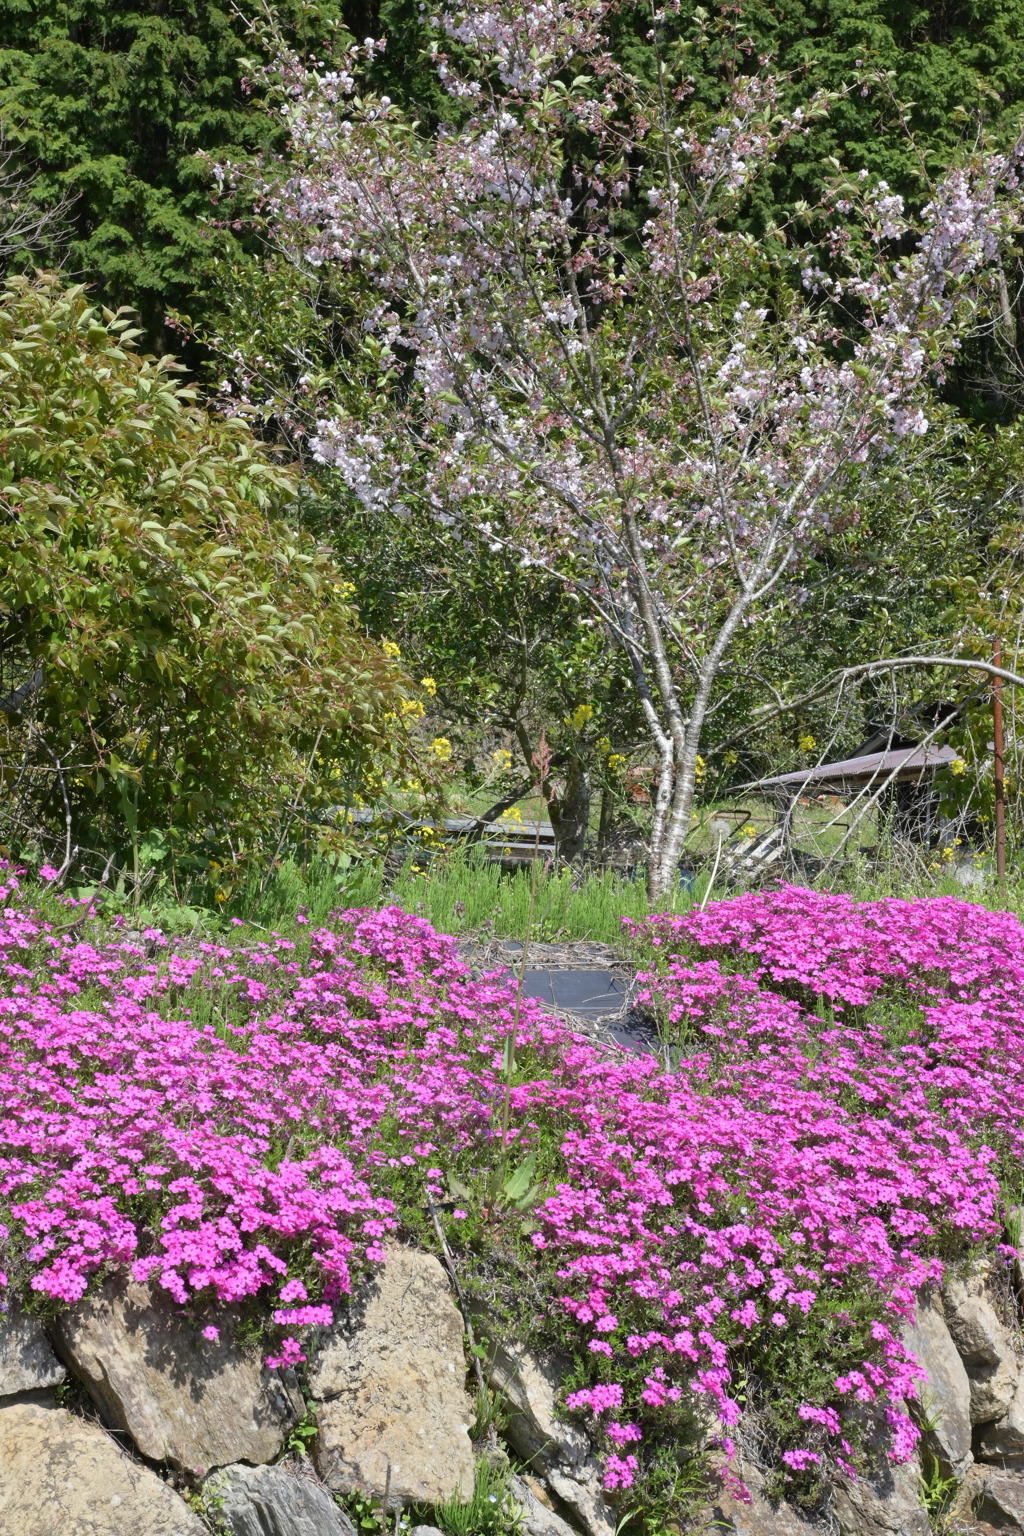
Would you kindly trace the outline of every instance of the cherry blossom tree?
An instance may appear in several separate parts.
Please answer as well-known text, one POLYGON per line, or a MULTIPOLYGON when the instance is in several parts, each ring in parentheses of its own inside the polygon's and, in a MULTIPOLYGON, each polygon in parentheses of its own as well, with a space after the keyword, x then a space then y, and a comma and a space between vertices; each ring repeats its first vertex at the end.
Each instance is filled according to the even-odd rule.
POLYGON ((626 655, 656 760, 648 859, 648 895, 657 900, 671 890, 691 820, 702 734, 714 688, 738 634, 807 553, 856 513, 857 488, 874 463, 927 432, 929 390, 981 308, 1019 205, 1018 152, 971 156, 937 184, 917 221, 884 183, 840 173, 822 205, 750 234, 752 184, 830 102, 819 95, 791 113, 780 110, 778 83, 765 73, 738 79, 720 113, 699 110, 686 87, 685 55, 662 56, 653 88, 628 77, 606 49, 604 0, 541 0, 528 6, 481 2, 437 16, 435 64, 463 114, 459 125, 427 134, 386 99, 360 93, 358 71, 379 42, 352 49, 344 69, 327 71, 280 49, 271 82, 290 131, 290 154, 260 167, 259 189, 271 239, 296 263, 330 273, 344 316, 344 366, 311 445, 368 511, 385 507, 450 528, 554 573, 582 598, 582 624, 600 624, 626 655))

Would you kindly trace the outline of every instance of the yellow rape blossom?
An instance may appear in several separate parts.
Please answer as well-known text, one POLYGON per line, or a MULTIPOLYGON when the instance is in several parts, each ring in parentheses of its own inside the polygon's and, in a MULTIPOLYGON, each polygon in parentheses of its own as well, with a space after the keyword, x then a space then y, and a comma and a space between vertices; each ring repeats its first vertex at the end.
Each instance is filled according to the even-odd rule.
POLYGON ((594 706, 590 704, 580 704, 571 715, 566 717, 565 723, 577 731, 582 731, 594 714, 594 706))
POLYGON ((627 758, 622 754, 614 753, 609 756, 607 765, 610 772, 617 774, 623 772, 627 763, 627 758))
POLYGON ((399 659, 401 655, 400 646, 389 640, 382 641, 382 649, 385 655, 391 659, 399 659))
POLYGON ((505 749, 498 749, 493 754, 493 760, 497 768, 502 771, 506 771, 512 767, 512 753, 505 749))
POLYGON ((450 740, 442 735, 433 739, 430 745, 431 752, 438 761, 448 763, 452 757, 452 748, 450 740))
POLYGON ((813 735, 808 732, 804 732, 798 739, 798 749, 803 753, 808 753, 812 751, 816 748, 817 744, 813 735))
POLYGON ((967 768, 966 762, 958 756, 954 759, 950 765, 951 772, 955 775, 961 775, 965 773, 967 768))
POLYGON ((420 681, 422 686, 428 694, 432 697, 436 696, 437 687, 435 679, 430 676, 425 676, 420 681))

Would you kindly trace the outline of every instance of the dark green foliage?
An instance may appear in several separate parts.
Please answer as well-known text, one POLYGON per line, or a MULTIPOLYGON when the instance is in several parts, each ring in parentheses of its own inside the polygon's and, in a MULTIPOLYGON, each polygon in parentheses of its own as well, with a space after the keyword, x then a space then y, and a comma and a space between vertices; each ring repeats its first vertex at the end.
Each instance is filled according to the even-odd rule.
MULTIPOLYGON (((204 312, 210 300, 207 280, 213 250, 234 245, 236 237, 213 227, 214 217, 236 216, 238 208, 213 209, 203 152, 238 159, 274 142, 275 123, 245 91, 241 58, 255 48, 244 21, 227 0, 138 0, 138 4, 89 0, 0 0, 0 113, 10 139, 42 173, 36 191, 40 198, 55 201, 68 191, 76 194, 67 264, 73 273, 99 285, 106 304, 129 304, 140 310, 151 341, 159 343, 164 312, 172 305, 204 312)), ((306 9, 298 0, 285 0, 276 11, 301 45, 319 51, 341 17, 336 0, 321 0, 306 9)))
MULTIPOLYGON (((211 282, 213 253, 235 249, 242 230, 216 228, 215 218, 234 226, 244 207, 212 208, 204 152, 239 160, 274 141, 275 122, 246 91, 241 57, 257 50, 243 19, 226 0, 138 0, 133 4, 80 0, 0 0, 0 114, 11 137, 42 172, 37 195, 54 202, 67 190, 77 194, 67 266, 77 275, 100 284, 105 302, 137 306, 154 340, 169 306, 203 317, 221 307, 211 282)), ((902 0, 749 0, 716 16, 686 5, 677 20, 677 41, 687 40, 697 100, 715 101, 732 69, 753 69, 759 56, 772 55, 778 70, 807 76, 794 81, 794 91, 805 97, 808 85, 839 89, 863 70, 892 71, 892 100, 882 86, 849 95, 777 169, 772 194, 781 205, 820 188, 831 154, 858 168, 862 163, 912 193, 921 189, 916 156, 897 127, 896 99, 915 103, 909 113, 932 173, 945 163, 979 116, 1004 141, 1015 131, 1024 85, 1024 3, 1020 0, 973 0, 960 4, 917 6, 902 0)), ((374 82, 432 124, 453 111, 424 53, 428 35, 415 0, 279 0, 272 9, 303 49, 329 57, 341 27, 356 37, 387 35, 390 46, 374 67, 374 82)), ((653 65, 645 6, 623 9, 618 20, 617 51, 638 73, 650 75, 653 65)))

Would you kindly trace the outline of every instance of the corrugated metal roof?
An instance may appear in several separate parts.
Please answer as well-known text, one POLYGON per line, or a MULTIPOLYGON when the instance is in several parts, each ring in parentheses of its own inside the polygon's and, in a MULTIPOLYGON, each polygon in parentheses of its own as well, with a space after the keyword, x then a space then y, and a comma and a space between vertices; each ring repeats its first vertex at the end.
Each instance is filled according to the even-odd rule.
POLYGON ((778 786, 803 785, 840 780, 847 782, 886 779, 895 772, 898 781, 917 780, 926 772, 952 763, 959 756, 951 747, 913 747, 874 753, 763 779, 750 787, 763 788, 778 786))

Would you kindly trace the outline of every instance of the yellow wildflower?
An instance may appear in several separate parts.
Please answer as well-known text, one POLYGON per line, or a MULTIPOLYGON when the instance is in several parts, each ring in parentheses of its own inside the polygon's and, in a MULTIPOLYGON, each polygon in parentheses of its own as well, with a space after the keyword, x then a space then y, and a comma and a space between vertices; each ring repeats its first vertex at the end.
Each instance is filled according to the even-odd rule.
POLYGON ((382 649, 385 655, 391 659, 399 659, 401 655, 400 646, 389 640, 382 641, 382 649))
POLYGON ((430 749, 436 759, 441 762, 450 762, 452 755, 452 748, 450 740, 442 735, 433 739, 430 745, 430 749))
POLYGON ((961 775, 966 772, 967 764, 962 758, 957 756, 950 765, 951 772, 955 775, 961 775))
POLYGON ((803 753, 808 753, 814 750, 817 745, 815 738, 808 732, 804 732, 798 739, 798 749, 803 753))
POLYGON ((737 753, 734 751, 727 751, 724 755, 724 762, 727 767, 733 766, 737 761, 737 753))
POLYGON ((400 703, 401 712, 403 716, 411 716, 414 718, 422 718, 425 713, 425 707, 421 701, 409 699, 402 699, 400 703))
POLYGON ((610 772, 617 774, 623 772, 627 763, 627 758, 622 754, 614 753, 609 756, 607 765, 610 772))
POLYGON ((696 759, 695 770, 695 778, 698 783, 703 779, 706 771, 706 765, 704 760, 699 754, 696 759))
POLYGON ((425 676, 420 681, 422 686, 432 698, 436 695, 437 687, 435 679, 430 676, 425 676))
POLYGON ((565 723, 577 731, 581 731, 594 714, 594 707, 590 704, 580 704, 570 716, 566 717, 565 723))
POLYGON ((493 761, 500 771, 507 771, 512 765, 512 756, 511 752, 505 749, 498 749, 493 754, 493 761))

